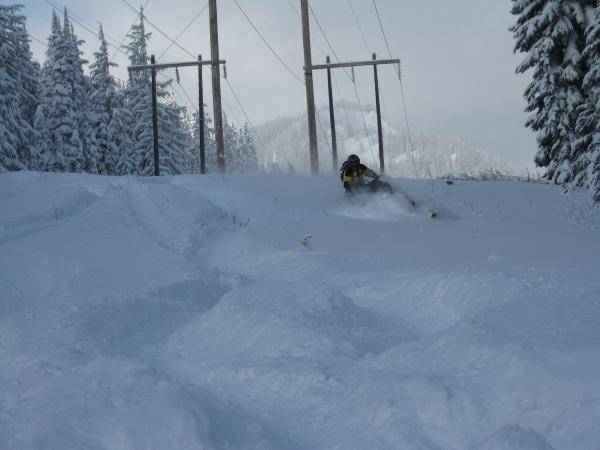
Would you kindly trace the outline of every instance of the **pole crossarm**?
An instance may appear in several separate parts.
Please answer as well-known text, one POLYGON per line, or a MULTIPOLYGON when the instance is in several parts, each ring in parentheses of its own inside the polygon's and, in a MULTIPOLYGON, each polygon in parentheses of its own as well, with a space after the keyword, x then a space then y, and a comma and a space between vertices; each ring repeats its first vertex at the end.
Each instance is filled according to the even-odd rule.
POLYGON ((385 60, 376 60, 364 61, 341 63, 334 63, 314 65, 310 67, 312 71, 313 70, 329 69, 342 68, 364 66, 373 66, 389 64, 400 64, 402 60, 398 59, 387 59, 385 60))
MULTIPOLYGON (((173 63, 142 65, 127 66, 128 71, 140 71, 154 69, 158 70, 162 70, 172 68, 186 67, 197 66, 204 66, 211 65, 214 63, 210 60, 205 61, 198 61, 177 63, 173 63)), ((226 60, 220 60, 219 64, 223 65, 226 64, 226 60)))
MULTIPOLYGON (((332 69, 349 67, 353 68, 357 66, 373 66, 376 107, 378 138, 380 169, 382 175, 385 171, 385 158, 384 149, 383 130, 380 101, 380 91, 378 71, 378 66, 388 64, 400 64, 401 60, 399 59, 377 60, 377 55, 373 52, 372 60, 368 61, 351 62, 345 63, 340 62, 332 64, 329 55, 326 59, 326 64, 316 65, 305 64, 311 70, 327 69, 327 74, 328 86, 329 104, 331 125, 333 165, 335 169, 337 165, 337 140, 335 126, 334 105, 331 78, 331 73, 332 69)), ((354 76, 351 77, 356 91, 356 85, 354 82, 354 76)), ((365 122, 365 132, 367 126, 365 122)), ((361 116, 362 114, 362 106, 361 108, 361 116)), ((356 92, 358 99, 358 92, 356 92)))

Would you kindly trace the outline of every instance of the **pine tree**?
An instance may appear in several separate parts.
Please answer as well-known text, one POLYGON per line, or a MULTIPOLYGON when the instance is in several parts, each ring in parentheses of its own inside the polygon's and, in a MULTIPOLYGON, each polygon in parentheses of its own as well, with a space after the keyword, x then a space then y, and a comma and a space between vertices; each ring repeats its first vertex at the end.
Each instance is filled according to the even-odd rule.
POLYGON ((585 9, 586 0, 513 0, 512 13, 518 16, 517 22, 512 28, 516 41, 515 50, 528 54, 517 69, 517 73, 524 73, 533 68, 533 81, 525 90, 526 109, 530 114, 526 125, 536 132, 539 149, 534 160, 538 166, 547 168, 546 177, 558 183, 570 182, 574 177, 572 145, 576 138, 575 129, 578 108, 583 100, 581 89, 583 77, 583 67, 581 53, 586 20, 585 9))
POLYGON ((240 172, 254 172, 258 170, 258 160, 255 143, 249 128, 249 125, 246 123, 241 131, 240 138, 240 148, 239 152, 240 162, 238 163, 240 172))
POLYGON ((237 128, 234 123, 230 123, 226 115, 224 113, 223 122, 223 134, 225 157, 226 170, 229 172, 239 172, 240 150, 239 134, 237 128))
MULTIPOLYGON (((138 174, 151 175, 153 171, 153 156, 152 152, 153 146, 151 89, 150 75, 148 71, 138 71, 130 74, 126 90, 127 101, 129 105, 133 120, 132 125, 132 140, 133 146, 131 150, 134 154, 125 158, 129 161, 136 161, 138 174)), ((131 27, 129 35, 130 42, 126 48, 128 52, 131 65, 144 65, 149 63, 147 47, 147 41, 150 36, 145 30, 144 14, 142 10, 139 23, 131 27)))
POLYGON ((580 186, 592 187, 595 191, 596 202, 600 201, 600 6, 596 6, 594 14, 594 19, 586 31, 586 45, 583 56, 588 68, 583 84, 585 100, 578 110, 579 115, 576 129, 579 139, 575 142, 574 149, 575 164, 577 176, 574 182, 580 186))
POLYGON ((134 120, 127 102, 127 98, 122 90, 119 90, 118 95, 115 99, 115 106, 113 118, 111 123, 116 147, 118 151, 116 161, 116 165, 113 172, 114 175, 132 175, 138 173, 139 164, 138 155, 135 149, 132 139, 132 126, 134 120))
MULTIPOLYGON (((190 135, 185 122, 181 107, 175 104, 168 91, 171 81, 157 83, 158 110, 158 118, 161 173, 168 175, 180 174, 189 171, 187 155, 192 144, 190 135)), ((153 175, 154 169, 151 81, 149 71, 140 71, 131 74, 126 91, 127 99, 134 121, 132 128, 132 139, 139 166, 139 174, 144 175, 153 175)), ((130 41, 128 47, 130 62, 133 65, 148 65, 148 55, 147 42, 150 36, 145 30, 144 16, 142 11, 139 24, 133 26, 129 35, 130 41)))
POLYGON ((36 136, 33 127, 33 111, 37 102, 38 82, 37 78, 39 66, 33 62, 29 44, 28 36, 25 25, 25 18, 21 13, 22 6, 17 5, 9 6, 0 5, 0 171, 13 170, 20 170, 32 167, 32 155, 35 156, 35 146, 36 136))
POLYGON ((80 167, 85 171, 89 173, 97 173, 97 166, 98 152, 94 140, 93 130, 91 124, 89 105, 90 105, 89 93, 91 89, 91 83, 88 77, 84 76, 83 66, 88 63, 82 56, 80 48, 84 41, 78 39, 74 32, 72 25, 69 18, 66 6, 64 12, 63 35, 63 44, 65 49, 63 63, 65 68, 64 81, 71 86, 73 100, 76 106, 77 123, 78 131, 81 140, 82 148, 82 152, 78 155, 73 157, 78 159, 69 163, 73 167, 80 167))
POLYGON ((46 53, 46 59, 42 71, 40 103, 36 112, 35 125, 40 134, 41 161, 40 165, 42 170, 80 172, 84 170, 83 157, 83 147, 79 131, 80 121, 80 100, 76 94, 72 80, 72 42, 71 33, 65 37, 58 18, 53 12, 51 33, 48 39, 48 47, 46 53))
POLYGON ((116 109, 124 105, 116 81, 110 73, 110 66, 117 66, 109 61, 108 48, 102 26, 100 26, 99 33, 100 46, 99 51, 95 53, 95 61, 90 67, 91 88, 89 98, 90 103, 88 109, 88 122, 92 130, 91 141, 92 146, 97 149, 97 168, 99 174, 111 175, 116 173, 120 150, 118 146, 123 145, 126 140, 122 136, 119 140, 118 133, 127 133, 126 128, 115 122, 116 109))
POLYGON ((191 151, 192 145, 191 133, 185 122, 185 116, 186 112, 185 108, 177 105, 171 95, 165 103, 160 105, 159 110, 159 125, 162 134, 160 155, 161 173, 168 175, 177 175, 191 172, 191 168, 189 162, 189 155, 191 151))
MULTIPOLYGON (((206 171, 208 173, 212 173, 216 172, 216 146, 214 134, 214 129, 212 126, 212 120, 209 114, 205 113, 205 149, 206 171)), ((200 173, 200 157, 199 153, 200 141, 200 116, 198 112, 193 114, 192 141, 191 173, 200 173)))
POLYGON ((245 124, 243 128, 239 129, 232 123, 229 123, 226 116, 224 118, 224 142, 226 157, 226 167, 228 172, 239 173, 243 173, 252 172, 258 170, 258 159, 255 144, 249 129, 249 125, 245 124))

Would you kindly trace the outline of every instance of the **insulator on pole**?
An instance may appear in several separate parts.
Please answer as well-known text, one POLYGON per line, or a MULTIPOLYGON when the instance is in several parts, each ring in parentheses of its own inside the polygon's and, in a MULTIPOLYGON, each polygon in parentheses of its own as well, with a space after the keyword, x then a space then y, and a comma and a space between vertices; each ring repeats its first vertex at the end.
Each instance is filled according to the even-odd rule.
POLYGON ((355 71, 354 67, 352 65, 351 70, 351 78, 353 83, 355 83, 356 82, 355 71))
POLYGON ((227 68, 226 64, 223 64, 223 75, 226 80, 228 77, 227 68))
POLYGON ((177 66, 175 69, 176 80, 178 84, 181 84, 181 80, 180 76, 179 69, 177 66))

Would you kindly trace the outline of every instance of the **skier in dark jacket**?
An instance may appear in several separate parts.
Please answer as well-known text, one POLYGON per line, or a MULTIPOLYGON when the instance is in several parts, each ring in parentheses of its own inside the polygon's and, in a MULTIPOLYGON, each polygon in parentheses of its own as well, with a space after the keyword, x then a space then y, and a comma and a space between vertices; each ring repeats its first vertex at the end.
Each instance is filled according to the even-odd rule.
POLYGON ((342 166, 340 173, 341 179, 346 192, 350 194, 366 192, 371 193, 382 191, 393 193, 392 187, 388 184, 379 180, 379 175, 360 162, 360 159, 356 154, 351 154, 342 166))

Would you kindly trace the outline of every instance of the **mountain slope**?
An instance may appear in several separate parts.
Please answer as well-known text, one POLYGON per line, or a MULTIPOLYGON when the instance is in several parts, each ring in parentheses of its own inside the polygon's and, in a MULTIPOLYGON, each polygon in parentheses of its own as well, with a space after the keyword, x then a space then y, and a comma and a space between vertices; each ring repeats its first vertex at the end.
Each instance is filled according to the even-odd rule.
MULTIPOLYGON (((411 178, 421 178, 442 177, 448 174, 476 176, 493 170, 507 175, 513 172, 509 164, 483 151, 468 147, 464 141, 458 138, 446 138, 424 135, 413 136, 412 146, 406 134, 386 121, 384 116, 383 127, 387 174, 411 178)), ((306 114, 280 118, 257 127, 263 144, 257 147, 261 167, 274 172, 294 170, 304 174, 309 172, 306 114)), ((340 164, 351 153, 357 154, 369 165, 375 168, 379 167, 378 152, 378 137, 376 115, 374 108, 370 106, 363 106, 362 114, 360 107, 352 103, 342 102, 335 105, 336 121, 336 131, 340 164)), ((331 133, 328 107, 318 109, 318 124, 317 131, 320 153, 320 162, 324 172, 331 170, 331 133)))

